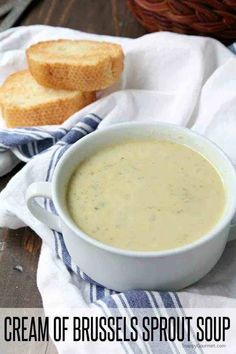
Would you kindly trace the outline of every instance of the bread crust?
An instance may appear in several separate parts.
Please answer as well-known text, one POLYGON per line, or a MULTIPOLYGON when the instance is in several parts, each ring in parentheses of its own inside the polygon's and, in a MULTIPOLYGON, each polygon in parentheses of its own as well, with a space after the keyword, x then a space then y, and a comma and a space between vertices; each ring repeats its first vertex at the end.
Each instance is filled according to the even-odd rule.
MULTIPOLYGON (((30 73, 26 70, 24 71, 18 72, 11 75, 7 78, 0 90, 0 106, 2 110, 2 114, 7 126, 11 128, 26 126, 49 125, 55 125, 60 124, 74 113, 95 100, 95 92, 85 92, 75 91, 67 94, 63 97, 53 98, 51 101, 47 98, 46 102, 36 103, 32 103, 26 106, 19 105, 17 102, 14 102, 14 95, 17 95, 17 92, 12 93, 12 87, 15 83, 19 84, 24 77, 30 73), (6 98, 6 94, 11 95, 12 102, 9 102, 6 98)), ((24 88, 22 82, 22 90, 24 88)))
POLYGON ((54 41, 41 42, 34 45, 27 49, 26 53, 30 72, 34 77, 38 83, 44 86, 59 89, 90 91, 95 91, 107 88, 118 80, 123 70, 124 55, 121 47, 117 44, 103 42, 85 41, 58 40, 54 41), (95 49, 90 50, 88 59, 86 56, 86 52, 82 54, 82 61, 78 54, 78 58, 76 61, 76 54, 72 55, 75 60, 71 60, 68 56, 63 60, 63 54, 58 55, 58 52, 53 57, 53 50, 52 46, 56 44, 59 45, 70 46, 71 44, 80 46, 82 42, 82 46, 88 45, 88 48, 93 43, 95 49), (91 62, 91 55, 94 51, 93 59, 91 62), (96 45, 99 51, 96 54, 96 45), (45 51, 47 52, 45 58, 44 55, 45 51), (52 60, 48 60, 50 56, 52 60))

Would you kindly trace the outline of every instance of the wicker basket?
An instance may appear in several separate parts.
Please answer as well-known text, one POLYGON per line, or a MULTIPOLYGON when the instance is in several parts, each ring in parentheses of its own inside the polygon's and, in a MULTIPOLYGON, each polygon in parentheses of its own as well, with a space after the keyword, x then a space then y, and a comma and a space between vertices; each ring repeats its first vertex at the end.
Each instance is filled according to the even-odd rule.
POLYGON ((171 31, 179 33, 191 34, 195 34, 213 37, 218 39, 225 43, 229 43, 236 40, 236 0, 163 0, 127 0, 130 8, 136 18, 149 32, 160 31, 171 31))

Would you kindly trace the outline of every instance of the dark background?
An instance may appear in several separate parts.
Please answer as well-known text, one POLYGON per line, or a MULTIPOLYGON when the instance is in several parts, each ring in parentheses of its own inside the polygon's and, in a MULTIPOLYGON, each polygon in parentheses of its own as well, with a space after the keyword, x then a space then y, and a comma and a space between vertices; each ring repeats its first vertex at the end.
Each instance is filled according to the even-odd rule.
MULTIPOLYGON (((34 0, 16 23, 17 26, 24 25, 43 24, 57 26, 67 27, 93 33, 136 38, 144 34, 145 30, 138 24, 131 14, 126 5, 125 0, 34 0)), ((0 229, 0 307, 42 307, 41 299, 36 284, 36 273, 38 260, 41 244, 41 239, 28 228, 24 228, 17 230, 0 229), (23 266, 23 273, 13 268, 18 265, 23 266)), ((3 189, 9 180, 19 168, 18 166, 13 172, 5 177, 0 178, 0 190, 3 189)), ((8 1, 0 0, 0 5, 8 3, 8 1)))

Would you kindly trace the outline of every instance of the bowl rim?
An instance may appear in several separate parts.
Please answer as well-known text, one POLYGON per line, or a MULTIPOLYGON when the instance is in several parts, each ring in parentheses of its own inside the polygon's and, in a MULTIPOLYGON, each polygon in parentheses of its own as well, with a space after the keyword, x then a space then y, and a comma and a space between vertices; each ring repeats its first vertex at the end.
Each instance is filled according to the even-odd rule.
POLYGON ((75 143, 67 150, 59 161, 55 169, 52 180, 52 199, 59 216, 64 223, 71 230, 79 237, 86 242, 96 247, 114 254, 133 257, 149 258, 156 257, 164 257, 170 255, 174 255, 190 251, 203 245, 218 235, 227 225, 231 223, 233 217, 236 210, 236 171, 230 159, 220 147, 206 137, 188 128, 169 123, 157 122, 135 122, 126 122, 118 123, 102 129, 98 129, 82 138, 75 143), (141 251, 129 250, 112 246, 104 243, 93 238, 84 232, 75 224, 71 218, 66 216, 61 206, 57 195, 59 187, 57 183, 60 172, 65 162, 81 145, 88 144, 91 139, 96 135, 108 134, 120 128, 126 129, 128 125, 135 129, 135 127, 164 127, 192 136, 209 145, 214 149, 216 153, 222 157, 225 161, 230 174, 234 177, 235 181, 234 191, 230 190, 228 201, 222 214, 215 226, 198 239, 183 246, 165 250, 153 251, 141 251), (231 204, 229 208, 227 208, 227 204, 231 204))

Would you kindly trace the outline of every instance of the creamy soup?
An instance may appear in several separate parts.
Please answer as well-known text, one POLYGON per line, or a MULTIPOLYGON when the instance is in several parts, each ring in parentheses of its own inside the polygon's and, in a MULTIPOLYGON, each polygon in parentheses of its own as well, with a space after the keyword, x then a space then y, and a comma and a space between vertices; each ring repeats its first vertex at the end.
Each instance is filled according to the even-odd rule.
POLYGON ((210 230, 216 223, 222 215, 225 203, 225 195, 223 183, 218 173, 211 163, 198 153, 183 145, 168 141, 154 140, 135 140, 105 147, 81 163, 76 169, 69 182, 67 192, 67 204, 70 215, 79 228, 93 238, 102 242, 122 249, 144 251, 154 251, 171 249, 188 244, 198 239, 210 230))

